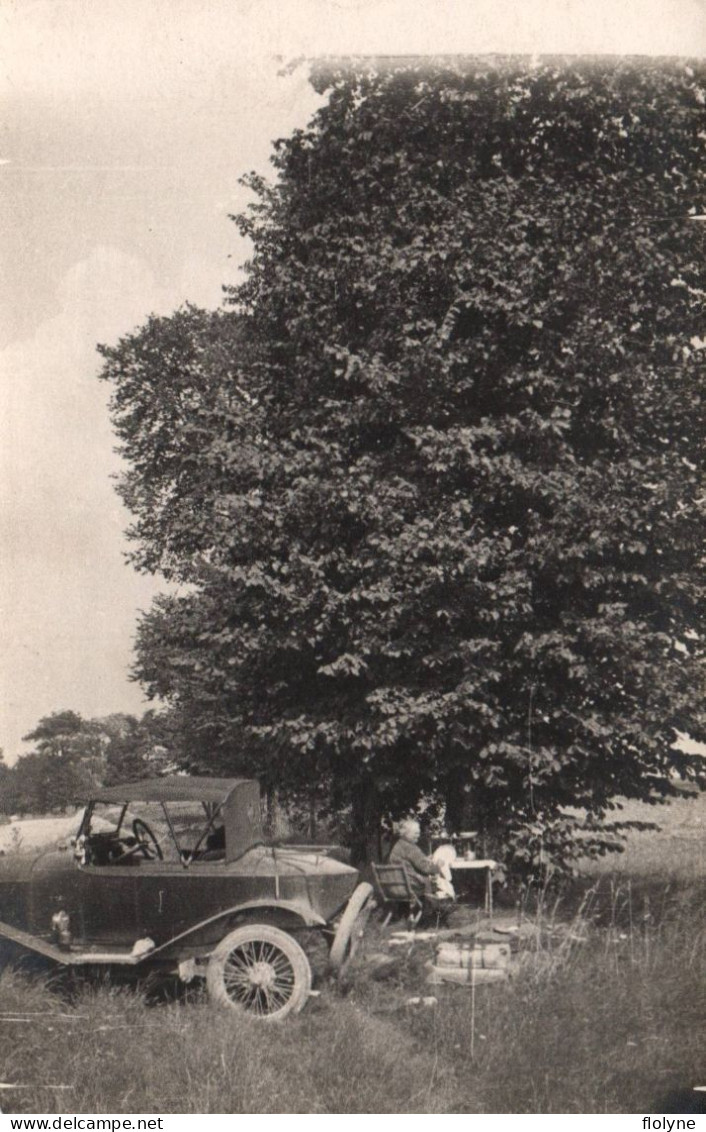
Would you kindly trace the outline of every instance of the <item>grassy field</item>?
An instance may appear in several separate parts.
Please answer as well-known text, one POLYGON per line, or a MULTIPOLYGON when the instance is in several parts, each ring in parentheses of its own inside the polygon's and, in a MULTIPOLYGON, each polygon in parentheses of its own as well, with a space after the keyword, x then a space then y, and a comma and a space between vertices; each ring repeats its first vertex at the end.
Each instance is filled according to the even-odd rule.
POLYGON ((0 1084, 0 1103, 6 1112, 435 1113, 667 1113, 691 1111, 693 1085, 706 1083, 700 1037, 706 1013, 703 832, 706 821, 706 798, 677 802, 653 815, 664 830, 634 836, 625 855, 590 869, 569 891, 541 894, 509 983, 477 987, 426 987, 427 944, 395 950, 396 961, 384 980, 372 977, 371 956, 385 953, 388 934, 372 923, 364 953, 342 989, 324 984, 301 1015, 269 1028, 215 1011, 198 993, 119 988, 113 985, 56 980, 22 966, 7 969, 0 980, 0 1084), (410 1003, 409 998, 434 995, 434 1005, 410 1003))

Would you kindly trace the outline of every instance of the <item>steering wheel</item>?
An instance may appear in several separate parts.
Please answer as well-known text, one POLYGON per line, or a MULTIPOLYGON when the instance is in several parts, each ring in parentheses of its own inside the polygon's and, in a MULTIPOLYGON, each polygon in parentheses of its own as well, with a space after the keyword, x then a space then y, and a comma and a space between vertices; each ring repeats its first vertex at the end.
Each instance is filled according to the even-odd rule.
POLYGON ((137 818, 132 823, 132 831, 138 843, 134 851, 141 850, 147 859, 163 859, 163 854, 158 841, 154 833, 144 820, 137 818))

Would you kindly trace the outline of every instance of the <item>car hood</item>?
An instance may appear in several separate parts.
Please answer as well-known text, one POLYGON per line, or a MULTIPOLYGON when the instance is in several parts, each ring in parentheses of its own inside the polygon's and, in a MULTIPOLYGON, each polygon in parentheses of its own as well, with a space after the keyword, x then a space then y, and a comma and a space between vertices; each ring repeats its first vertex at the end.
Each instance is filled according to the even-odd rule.
POLYGON ((18 882, 29 881, 31 875, 37 864, 45 858, 53 860, 57 856, 55 851, 45 849, 41 851, 8 854, 0 857, 0 882, 18 882))
MULTIPOLYGON (((235 861, 225 864, 228 873, 240 875, 284 875, 352 876, 358 873, 356 869, 314 848, 292 848, 261 845, 247 851, 235 861)), ((7 881, 28 881, 35 870, 55 872, 73 868, 72 854, 67 849, 59 850, 54 848, 32 853, 17 853, 0 856, 0 879, 7 881)), ((224 865, 220 864, 216 869, 222 869, 224 865)))
POLYGON ((67 848, 62 850, 50 849, 32 853, 21 853, 0 857, 0 920, 4 919, 3 912, 7 912, 7 905, 12 903, 12 894, 26 893, 24 899, 28 899, 31 892, 36 890, 38 885, 56 885, 58 891, 62 891, 66 879, 73 877, 77 870, 72 851, 67 848))

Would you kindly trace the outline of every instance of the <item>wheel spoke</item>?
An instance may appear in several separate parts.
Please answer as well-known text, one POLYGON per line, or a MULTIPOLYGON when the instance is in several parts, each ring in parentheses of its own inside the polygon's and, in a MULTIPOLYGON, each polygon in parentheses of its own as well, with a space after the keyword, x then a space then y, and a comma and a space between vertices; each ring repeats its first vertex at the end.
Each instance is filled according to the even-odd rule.
POLYGON ((266 942, 263 942, 260 955, 260 960, 271 965, 279 952, 273 945, 266 942))
POLYGON ((230 983, 234 985, 249 985, 252 981, 249 974, 245 971, 239 970, 224 970, 224 978, 230 983))
POLYGON ((234 988, 246 988, 252 986, 252 980, 248 977, 241 974, 225 973, 224 971, 224 981, 227 986, 231 986, 234 988))
POLYGON ((277 1003, 275 996, 272 989, 268 987, 262 987, 263 993, 265 1001, 267 1013, 271 1013, 281 1005, 277 1003))
POLYGON ((256 1000, 258 991, 257 987, 249 983, 248 985, 238 989, 233 997, 234 997, 243 1003, 246 1007, 251 1008, 256 1000))
POLYGON ((226 961, 228 965, 246 971, 250 970, 253 965, 253 960, 243 952, 233 951, 228 956, 226 961))
POLYGON ((244 957, 246 963, 251 966, 258 961, 258 956, 256 948, 257 946, 257 941, 249 941, 243 946, 242 950, 244 957))
POLYGON ((287 994, 283 993, 279 988, 273 987, 269 989, 268 994, 278 1009, 286 1004, 291 996, 291 992, 287 994))

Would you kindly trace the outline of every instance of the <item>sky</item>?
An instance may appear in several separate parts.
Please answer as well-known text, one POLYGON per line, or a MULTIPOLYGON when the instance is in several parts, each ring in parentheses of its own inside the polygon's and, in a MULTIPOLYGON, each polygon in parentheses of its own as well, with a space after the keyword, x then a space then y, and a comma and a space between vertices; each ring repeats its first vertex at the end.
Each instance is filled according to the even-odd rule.
POLYGON ((251 169, 267 173, 272 141, 307 123, 318 103, 303 66, 283 76, 284 63, 321 54, 536 53, 705 55, 706 0, 118 0, 0 0, 0 222, 4 253, 0 266, 0 745, 9 763, 27 748, 21 739, 43 715, 69 708, 91 718, 117 711, 140 713, 149 705, 128 675, 137 618, 161 587, 158 579, 137 575, 125 561, 127 515, 114 491, 114 476, 121 470, 107 410, 108 389, 98 380, 97 342, 112 343, 154 314, 168 314, 186 301, 213 308, 221 301, 222 285, 236 280, 248 250, 227 214, 241 210, 250 198, 238 180, 251 169))

